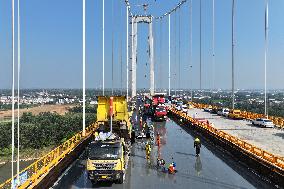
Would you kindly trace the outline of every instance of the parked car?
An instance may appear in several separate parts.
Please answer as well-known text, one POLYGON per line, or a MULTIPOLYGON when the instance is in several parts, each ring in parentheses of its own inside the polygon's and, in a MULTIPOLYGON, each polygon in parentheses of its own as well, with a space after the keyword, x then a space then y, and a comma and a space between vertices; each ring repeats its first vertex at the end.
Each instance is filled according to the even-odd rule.
POLYGON ((229 111, 229 109, 227 108, 223 108, 219 110, 218 110, 217 114, 221 116, 228 117, 229 111))
POLYGON ((188 109, 187 110, 187 105, 183 104, 182 107, 182 112, 187 113, 188 109))
POLYGON ((223 108, 217 110, 217 115, 218 115, 222 116, 223 110, 223 108))
POLYGON ((209 112, 213 109, 211 108, 213 107, 209 106, 205 108, 204 109, 205 112, 209 112))
POLYGON ((264 118, 258 118, 254 120, 253 119, 252 124, 255 125, 262 127, 273 128, 274 126, 273 122, 271 120, 264 118))

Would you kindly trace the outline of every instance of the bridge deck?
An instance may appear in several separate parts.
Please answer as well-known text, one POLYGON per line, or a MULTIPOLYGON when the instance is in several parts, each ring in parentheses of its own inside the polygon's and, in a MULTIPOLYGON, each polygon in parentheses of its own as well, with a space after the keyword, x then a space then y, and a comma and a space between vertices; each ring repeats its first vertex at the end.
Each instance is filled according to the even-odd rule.
POLYGON ((261 128, 257 126, 252 125, 249 121, 241 120, 233 120, 207 112, 202 111, 204 110, 194 108, 189 110, 189 116, 191 116, 197 112, 196 118, 203 118, 208 119, 209 122, 214 124, 214 128, 215 127, 226 132, 246 141, 252 144, 276 155, 284 157, 284 131, 276 128, 272 129, 273 128, 261 128))
POLYGON ((174 175, 170 175, 157 170, 155 166, 158 151, 156 146, 153 147, 151 163, 149 165, 145 159, 145 151, 141 149, 141 145, 137 143, 132 147, 130 160, 126 176, 126 180, 124 184, 110 184, 102 183, 97 186, 92 186, 91 182, 87 179, 87 174, 85 170, 85 166, 86 160, 84 154, 78 159, 62 177, 54 187, 59 189, 82 188, 90 188, 94 187, 103 188, 133 188, 137 189, 154 188, 201 188, 260 188, 270 188, 270 186, 262 181, 248 170, 224 155, 219 149, 209 144, 204 144, 201 150, 201 154, 200 159, 194 156, 195 151, 193 147, 193 136, 185 131, 175 123, 171 121, 164 122, 154 123, 156 129, 161 135, 161 141, 162 145, 161 150, 161 157, 165 159, 167 163, 171 162, 172 156, 177 164, 177 168, 178 172, 174 175))

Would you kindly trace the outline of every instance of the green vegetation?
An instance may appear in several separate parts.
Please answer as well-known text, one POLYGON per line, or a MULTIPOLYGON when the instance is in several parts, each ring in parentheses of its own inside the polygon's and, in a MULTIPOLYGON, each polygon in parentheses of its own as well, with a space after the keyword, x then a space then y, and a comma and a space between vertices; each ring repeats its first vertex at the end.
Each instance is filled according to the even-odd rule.
MULTIPOLYGON (((245 103, 241 101, 242 102, 236 102, 235 107, 237 109, 239 109, 245 111, 257 113, 262 114, 264 114, 264 106, 263 104, 253 103, 245 103)), ((217 105, 219 106, 231 108, 232 103, 230 99, 214 99, 214 100, 207 98, 203 98, 205 99, 194 100, 195 102, 213 105, 217 105)), ((284 117, 284 111, 283 104, 275 104, 271 105, 268 105, 268 114, 272 116, 280 117, 284 117)))
MULTIPOLYGON (((82 107, 75 107, 71 109, 64 115, 60 115, 56 113, 45 112, 38 115, 33 115, 30 113, 24 113, 20 120, 20 146, 21 150, 32 149, 41 149, 47 147, 53 146, 57 146, 71 137, 76 133, 82 129, 82 107)), ((11 123, 7 122, 0 122, 0 157, 6 156, 11 154, 11 123)), ((96 106, 91 106, 86 108, 86 125, 90 124, 96 120, 96 106)), ((17 144, 17 140, 15 140, 15 144, 17 144)), ((15 130, 15 135, 18 131, 15 130)), ((18 127, 15 125, 15 129, 18 127)))
MULTIPOLYGON (((12 109, 12 105, 10 104, 4 104, 0 102, 0 110, 11 110, 12 109)), ((20 109, 30 108, 35 107, 40 105, 30 104, 20 104, 20 109)), ((17 103, 15 103, 15 107, 17 107, 17 103)))

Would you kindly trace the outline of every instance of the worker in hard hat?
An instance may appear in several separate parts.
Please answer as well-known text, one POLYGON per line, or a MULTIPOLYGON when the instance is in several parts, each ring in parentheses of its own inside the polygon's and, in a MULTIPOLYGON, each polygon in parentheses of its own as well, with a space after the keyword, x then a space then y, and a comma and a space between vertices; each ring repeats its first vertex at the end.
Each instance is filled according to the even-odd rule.
POLYGON ((149 142, 147 142, 145 147, 146 153, 146 159, 149 160, 150 160, 151 148, 151 144, 150 146, 149 142))
POLYGON ((199 156, 200 152, 201 144, 200 140, 197 136, 194 141, 194 148, 196 148, 196 156, 199 156))
POLYGON ((160 135, 161 134, 157 133, 156 138, 156 143, 159 148, 160 146, 160 135))

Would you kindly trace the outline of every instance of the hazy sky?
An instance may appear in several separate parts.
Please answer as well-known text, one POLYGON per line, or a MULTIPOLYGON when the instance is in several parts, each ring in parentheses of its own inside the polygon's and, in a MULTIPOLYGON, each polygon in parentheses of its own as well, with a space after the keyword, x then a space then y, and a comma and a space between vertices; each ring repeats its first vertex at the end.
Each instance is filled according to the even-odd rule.
MULTIPOLYGON (((82 0, 22 0, 21 5, 21 53, 22 57, 21 76, 21 88, 82 88, 82 0)), ((264 13, 265 7, 264 0, 236 0, 236 22, 235 26, 236 46, 235 50, 236 88, 264 88, 264 13)), ((180 87, 187 88, 191 86, 199 88, 199 0, 193 0, 193 46, 192 71, 189 70, 190 58, 189 33, 190 29, 189 14, 189 0, 181 9, 171 15, 172 68, 172 87, 179 87, 178 81, 179 39, 180 32, 180 80, 180 87), (179 28, 179 16, 181 25, 179 28)), ((113 12, 112 8, 112 0, 105 0, 105 33, 105 48, 106 88, 111 87, 111 54, 112 31, 114 35, 114 87, 120 87, 120 53, 122 50, 123 78, 123 87, 126 88, 126 10, 124 0, 113 0, 113 12)), ((87 75, 86 85, 90 88, 100 87, 102 83, 102 0, 86 0, 86 53, 87 75)), ((284 0, 269 0, 269 44, 267 78, 269 88, 284 88, 284 0)), ((215 87, 220 88, 231 88, 231 0, 215 0, 216 14, 216 60, 215 87)), ((12 67, 11 52, 11 0, 0 0, 0 88, 11 88, 12 67)), ((203 78, 202 87, 211 88, 213 84, 212 57, 212 0, 202 0, 202 28, 202 68, 203 78)), ((168 84, 168 17, 161 21, 155 21, 154 26, 155 39, 156 87, 166 88, 168 84)), ((143 24, 138 27, 138 71, 137 88, 149 88, 149 68, 147 52, 147 25, 143 24)), ((150 5, 148 12, 157 17, 175 6, 180 0, 130 0, 133 13, 143 13, 142 6, 136 6, 147 1, 150 5)))

